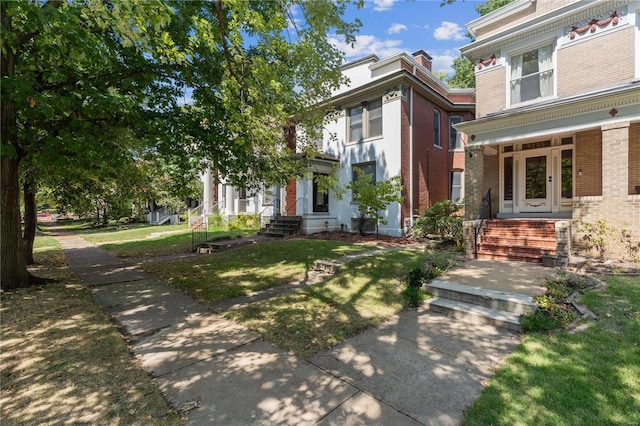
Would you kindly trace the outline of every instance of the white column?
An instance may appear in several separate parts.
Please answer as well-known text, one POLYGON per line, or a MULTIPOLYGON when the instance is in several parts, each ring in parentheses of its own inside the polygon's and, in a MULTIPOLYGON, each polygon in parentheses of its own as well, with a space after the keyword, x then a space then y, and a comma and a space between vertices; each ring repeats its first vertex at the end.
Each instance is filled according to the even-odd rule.
POLYGON ((203 216, 207 217, 206 216, 211 213, 213 209, 214 187, 212 177, 211 169, 207 168, 204 175, 204 180, 203 209, 203 216))

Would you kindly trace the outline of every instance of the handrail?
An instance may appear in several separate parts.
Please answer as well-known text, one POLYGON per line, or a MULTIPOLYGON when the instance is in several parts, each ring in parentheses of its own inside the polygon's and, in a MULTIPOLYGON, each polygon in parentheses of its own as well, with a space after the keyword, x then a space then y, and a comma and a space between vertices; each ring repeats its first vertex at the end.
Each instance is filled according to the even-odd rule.
POLYGON ((482 199, 480 207, 479 212, 473 226, 474 230, 474 258, 478 259, 477 258, 478 252, 478 237, 483 228, 485 218, 491 218, 492 214, 491 211, 491 189, 490 187, 486 194, 482 199), (487 214, 487 208, 488 210, 488 217, 487 214))
POLYGON ((208 238, 207 233, 207 225, 204 223, 200 223, 199 225, 193 228, 191 232, 192 248, 192 252, 197 251, 198 246, 207 242, 208 238))
POLYGON ((266 221, 265 221, 264 217, 265 217, 264 213, 269 209, 271 209, 271 213, 273 213, 273 206, 267 206, 263 208, 263 210, 259 213, 260 223, 260 228, 264 228, 266 225, 274 216, 273 214, 267 216, 266 221))

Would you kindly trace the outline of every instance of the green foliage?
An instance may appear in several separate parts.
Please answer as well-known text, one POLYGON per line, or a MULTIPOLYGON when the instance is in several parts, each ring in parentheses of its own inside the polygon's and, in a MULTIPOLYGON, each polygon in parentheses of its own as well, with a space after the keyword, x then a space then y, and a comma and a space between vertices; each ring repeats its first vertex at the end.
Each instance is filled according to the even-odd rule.
POLYGON ((552 330, 564 327, 575 319, 575 313, 566 298, 576 291, 583 291, 595 285, 595 281, 587 277, 564 272, 560 272, 554 276, 545 279, 545 285, 548 291, 543 295, 535 297, 534 300, 537 304, 538 308, 536 312, 522 315, 520 320, 523 330, 527 332, 535 332, 552 330))
POLYGON ((428 299, 429 296, 423 291, 421 287, 406 286, 402 291, 403 305, 406 308, 416 308, 420 306, 424 300, 428 299))
POLYGON ((575 222, 579 225, 577 231, 579 233, 584 233, 582 238, 586 245, 587 250, 595 249, 601 258, 604 258, 611 243, 611 238, 616 231, 616 228, 607 225, 605 220, 603 219, 598 220, 595 224, 586 222, 576 218, 575 222))
POLYGON ((452 66, 454 70, 453 76, 446 78, 445 81, 450 88, 475 88, 475 73, 474 66, 465 56, 460 56, 454 59, 452 66))
POLYGON ((208 225, 209 229, 218 230, 226 230, 227 228, 227 222, 224 216, 223 216, 219 214, 214 214, 216 215, 209 215, 208 218, 208 225))
POLYGON ((352 201, 357 203, 359 215, 358 220, 360 234, 364 236, 364 231, 367 220, 373 220, 376 227, 377 234, 379 224, 388 224, 381 212, 385 211, 392 202, 402 203, 403 199, 401 192, 403 188, 401 176, 396 176, 384 181, 372 182, 372 177, 366 174, 361 170, 356 168, 357 179, 349 183, 345 189, 340 189, 336 191, 336 197, 341 199, 342 193, 346 190, 352 190, 352 201))
POLYGON ((413 232, 418 237, 425 238, 423 237, 435 236, 449 242, 453 243, 458 249, 462 249, 463 235, 463 217, 459 212, 464 207, 463 203, 445 200, 435 204, 426 210, 421 217, 417 218, 414 222, 413 232))
POLYGON ((448 256, 433 255, 427 263, 428 267, 417 267, 410 270, 404 280, 404 287, 402 291, 403 301, 405 307, 418 307, 428 296, 422 289, 423 284, 427 283, 433 279, 445 273, 454 264, 448 256))
POLYGON ((229 220, 228 225, 229 230, 232 231, 252 229, 258 229, 260 226, 260 215, 248 215, 239 215, 234 217, 229 220))

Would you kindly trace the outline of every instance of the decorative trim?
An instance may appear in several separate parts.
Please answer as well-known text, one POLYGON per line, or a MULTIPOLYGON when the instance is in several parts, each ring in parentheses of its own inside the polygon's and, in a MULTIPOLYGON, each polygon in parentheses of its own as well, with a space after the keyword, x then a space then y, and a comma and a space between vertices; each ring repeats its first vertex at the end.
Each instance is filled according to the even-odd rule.
POLYGON ((400 85, 395 87, 388 89, 383 96, 381 100, 385 103, 398 99, 407 100, 407 89, 405 85, 400 85))
POLYGON ((538 207, 543 206, 547 204, 546 201, 544 201, 542 202, 537 204, 526 202, 525 203, 526 206, 537 208, 538 207))
POLYGON ((482 70, 483 66, 496 65, 497 61, 497 59, 495 53, 492 53, 490 57, 488 59, 484 60, 480 58, 478 61, 478 65, 477 66, 478 70, 482 70))
POLYGON ((595 18, 591 19, 587 24, 580 27, 573 25, 570 32, 569 37, 572 41, 576 38, 576 33, 581 35, 587 32, 594 33, 598 27, 607 27, 611 22, 614 27, 619 23, 619 19, 617 11, 613 11, 608 18, 599 20, 595 18))
POLYGON ((566 8, 557 9, 539 18, 524 22, 513 28, 509 28, 494 35, 489 36, 485 39, 477 40, 461 48, 463 55, 476 58, 489 55, 493 52, 515 45, 540 36, 547 35, 562 28, 570 28, 577 22, 587 22, 595 16, 599 16, 605 13, 609 13, 613 10, 617 10, 620 18, 625 15, 629 0, 612 0, 610 1, 593 3, 589 2, 577 2, 566 8), (577 12, 569 8, 581 7, 577 12), (569 9, 564 11, 561 9, 569 9))
POLYGON ((615 117, 617 115, 618 111, 617 109, 613 108, 609 111, 609 115, 612 117, 615 117))

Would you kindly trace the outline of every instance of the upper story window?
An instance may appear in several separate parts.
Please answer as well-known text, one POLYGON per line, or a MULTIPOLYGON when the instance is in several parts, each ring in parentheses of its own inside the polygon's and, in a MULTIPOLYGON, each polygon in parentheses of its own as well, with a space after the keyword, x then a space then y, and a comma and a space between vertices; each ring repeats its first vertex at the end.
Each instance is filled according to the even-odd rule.
POLYGON ((440 125, 441 119, 440 111, 434 109, 433 119, 434 137, 434 145, 440 147, 442 146, 441 139, 440 125))
POLYGON ((348 140, 351 142, 357 142, 364 139, 382 136, 382 99, 369 102, 363 102, 360 106, 349 109, 349 131, 348 140))
POLYGON ((463 117, 459 116, 450 116, 449 119, 449 150, 460 150, 464 148, 462 138, 462 134, 458 132, 453 126, 456 124, 463 122, 463 117))
POLYGON ((511 104, 515 104, 551 96, 554 94, 553 43, 545 46, 531 50, 521 54, 511 57, 511 75, 510 79, 511 97, 511 104))

